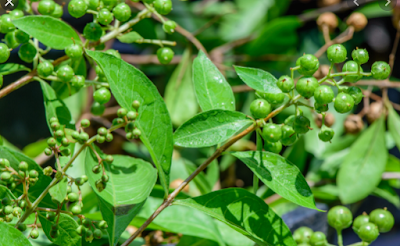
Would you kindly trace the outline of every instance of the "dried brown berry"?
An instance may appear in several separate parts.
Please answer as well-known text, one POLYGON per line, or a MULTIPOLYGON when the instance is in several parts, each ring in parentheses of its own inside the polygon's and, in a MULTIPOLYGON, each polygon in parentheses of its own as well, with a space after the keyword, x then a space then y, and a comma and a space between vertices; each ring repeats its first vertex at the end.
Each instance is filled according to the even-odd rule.
POLYGON ((361 117, 358 115, 349 115, 346 119, 344 123, 344 127, 346 132, 350 134, 356 134, 360 132, 363 129, 364 125, 364 124, 361 117))
POLYGON ((317 24, 321 30, 322 28, 322 26, 325 25, 329 27, 330 32, 332 32, 336 29, 338 25, 338 21, 337 17, 334 13, 330 12, 327 12, 320 15, 317 20, 317 24))
POLYGON ((353 26, 356 32, 360 31, 364 29, 368 23, 368 21, 365 15, 361 13, 356 12, 352 14, 351 14, 349 18, 348 18, 346 22, 348 26, 353 26))

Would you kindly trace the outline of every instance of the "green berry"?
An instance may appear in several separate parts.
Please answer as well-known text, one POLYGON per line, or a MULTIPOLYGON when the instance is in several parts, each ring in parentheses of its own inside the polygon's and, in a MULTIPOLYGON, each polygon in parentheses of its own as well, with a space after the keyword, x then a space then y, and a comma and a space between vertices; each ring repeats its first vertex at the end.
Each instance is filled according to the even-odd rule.
POLYGON ((78 201, 79 197, 79 195, 73 192, 72 192, 68 194, 68 199, 70 202, 74 202, 78 201))
POLYGON ((96 137, 96 141, 99 143, 104 143, 106 139, 104 136, 97 135, 96 137))
POLYGON ((356 105, 360 103, 361 102, 363 98, 363 94, 360 88, 353 86, 352 86, 348 88, 346 92, 353 97, 354 101, 354 102, 356 105))
POLYGON ((63 82, 68 82, 73 78, 74 74, 74 72, 72 68, 68 65, 63 65, 57 69, 57 77, 63 82))
POLYGON ((120 3, 113 9, 113 13, 116 19, 120 21, 120 22, 124 22, 128 20, 131 16, 131 8, 125 3, 120 3))
POLYGON ((101 167, 98 165, 97 165, 93 167, 92 170, 93 173, 97 174, 101 172, 101 167))
POLYGON ((85 132, 81 132, 79 138, 81 139, 79 140, 86 141, 89 139, 89 135, 85 132))
POLYGON ((24 161, 21 161, 19 164, 18 169, 22 171, 27 171, 29 167, 28 163, 24 161))
POLYGON ((344 62, 347 58, 347 51, 345 47, 341 44, 334 44, 327 49, 327 56, 329 61, 335 63, 340 63, 344 62))
POLYGON ((18 230, 22 232, 26 231, 27 227, 26 224, 20 223, 19 223, 17 227, 18 230))
POLYGON ((274 105, 283 103, 285 98, 285 94, 283 93, 262 93, 258 92, 262 97, 263 98, 269 102, 269 103, 274 105))
POLYGON ((307 133, 310 129, 310 120, 306 117, 302 115, 300 115, 295 117, 293 127, 296 133, 301 134, 307 133))
POLYGON ((174 53, 172 49, 168 47, 163 47, 165 48, 159 48, 157 51, 157 56, 160 63, 165 65, 170 63, 172 60, 174 56, 174 53))
POLYGON ((324 85, 320 85, 314 92, 314 97, 316 102, 320 104, 327 104, 333 101, 334 97, 334 93, 330 86, 324 85))
POLYGON ((11 204, 12 201, 7 197, 4 197, 1 202, 2 204, 6 206, 7 205, 11 204))
POLYGON ((67 187, 67 194, 71 193, 72 192, 72 188, 69 184, 67 187))
POLYGON ((11 173, 9 172, 3 172, 2 174, 1 172, 0 178, 1 180, 7 183, 10 181, 11 177, 11 173))
POLYGON ((0 32, 3 33, 7 33, 13 31, 15 28, 14 23, 13 25, 12 20, 13 20, 10 14, 2 14, 0 18, 0 24, 1 22, 0 28, 0 32))
POLYGON ((371 212, 369 216, 371 224, 372 223, 373 223, 378 226, 379 232, 384 233, 388 232, 393 228, 394 224, 394 218, 392 214, 388 211, 384 209, 375 209, 375 210, 371 212))
POLYGON ((81 122, 81 127, 86 128, 90 126, 90 121, 87 119, 82 119, 81 122))
POLYGON ((104 160, 106 163, 111 164, 114 160, 113 156, 111 155, 107 155, 105 159, 104 160))
POLYGON ((278 154, 281 152, 282 148, 282 143, 280 141, 276 142, 272 142, 266 141, 264 144, 264 149, 267 151, 278 154))
POLYGON ((301 227, 296 230, 295 230, 293 234, 293 238, 296 242, 296 243, 300 244, 305 243, 309 243, 310 241, 310 237, 312 236, 313 232, 313 230, 307 227, 301 227))
POLYGON ((361 225, 358 231, 358 235, 363 242, 371 243, 372 242, 376 240, 376 239, 379 235, 379 231, 377 225, 376 225, 372 223, 366 223, 362 225, 361 225))
POLYGON ((38 5, 38 12, 43 15, 49 15, 54 11, 56 3, 52 0, 41 0, 38 5))
POLYGON ((10 56, 10 53, 9 48, 6 44, 2 43, 0 43, 0 63, 3 63, 7 61, 10 56))
POLYGON ((104 190, 106 186, 107 185, 103 182, 101 181, 103 180, 97 180, 95 183, 96 189, 100 192, 104 190))
POLYGON ((326 246, 328 245, 327 241, 326 236, 324 233, 320 232, 314 232, 311 236, 309 242, 311 246, 326 246))
POLYGON ((361 65, 367 63, 369 59, 369 55, 367 50, 365 49, 355 49, 352 53, 352 57, 354 61, 361 65))
POLYGON ((33 239, 37 239, 39 237, 39 233, 38 229, 34 228, 30 233, 30 237, 33 239))
POLYGON ((292 78, 288 76, 281 76, 278 81, 277 84, 277 85, 284 93, 288 93, 293 90, 295 86, 294 82, 292 78))
POLYGON ((81 236, 86 232, 86 228, 84 226, 80 225, 79 225, 76 230, 76 233, 81 236))
POLYGON ((121 117, 122 118, 126 116, 127 112, 128 111, 124 108, 119 108, 121 109, 118 109, 117 113, 118 117, 121 117))
POLYGON ((39 173, 35 170, 30 170, 29 175, 30 178, 37 178, 39 175, 39 173))
POLYGON ((390 66, 386 62, 378 61, 379 62, 375 62, 372 66, 371 71, 373 78, 380 80, 383 80, 388 78, 391 72, 391 70, 390 66))
POLYGON ((105 110, 105 106, 104 105, 97 102, 94 102, 91 107, 91 112, 94 116, 95 115, 99 116, 103 114, 105 110))
POLYGON ((162 15, 166 15, 171 12, 172 8, 172 1, 170 0, 155 0, 154 3, 154 7, 157 12, 162 15))
POLYGON ((100 0, 89 0, 88 3, 88 8, 92 10, 98 10, 98 9, 100 5, 100 0))
POLYGON ((70 211, 75 215, 80 214, 82 212, 81 205, 77 203, 75 203, 70 207, 70 211))
POLYGON ((101 178, 103 182, 108 182, 109 181, 109 177, 107 175, 103 175, 101 178))
POLYGON ((131 121, 136 119, 137 117, 137 113, 133 111, 128 111, 126 115, 127 119, 131 121))
POLYGON ((100 25, 96 23, 92 22, 86 25, 83 31, 83 34, 85 38, 92 41, 96 41, 100 39, 103 33, 103 31, 100 25))
POLYGON ((64 135, 65 135, 63 130, 60 129, 56 131, 54 135, 54 136, 58 138, 58 139, 64 137, 64 135))
POLYGON ((6 214, 7 215, 12 213, 13 211, 13 207, 9 205, 5 206, 3 210, 4 214, 6 214))
POLYGON ((293 144, 297 141, 297 135, 295 131, 292 126, 287 125, 283 125, 285 126, 282 126, 282 136, 281 143, 286 146, 289 146, 293 144))
POLYGON ((46 214, 46 218, 50 221, 54 221, 56 219, 57 215, 55 212, 47 212, 46 214))
POLYGON ((133 130, 132 133, 135 138, 139 138, 141 135, 141 131, 140 130, 136 128, 136 129, 133 130))
POLYGON ((101 104, 105 104, 106 103, 110 100, 111 96, 111 95, 110 91, 106 88, 102 87, 94 92, 93 97, 95 101, 101 104))
POLYGON ((50 156, 52 154, 52 150, 49 148, 45 148, 44 153, 46 154, 44 155, 50 156))
POLYGON ((4 40, 6 44, 9 48, 13 49, 19 46, 19 44, 16 39, 15 36, 15 35, 17 31, 17 30, 10 32, 6 34, 4 40))
POLYGON ((299 94, 307 99, 312 97, 313 96, 316 89, 319 85, 317 79, 314 77, 303 77, 299 79, 296 85, 296 89, 299 94))
POLYGON ((20 50, 19 48, 18 54, 21 60, 22 60, 27 63, 29 63, 33 62, 34 57, 36 56, 37 52, 36 48, 31 44, 30 43, 26 43, 22 45, 21 44, 20 50))
POLYGON ((272 124, 273 123, 268 123, 263 127, 262 136, 264 139, 265 140, 271 142, 277 142, 281 139, 282 135, 282 130, 280 125, 272 124))
POLYGON ((354 100, 352 96, 346 93, 342 93, 344 92, 340 93, 339 93, 336 98, 334 103, 334 107, 336 111, 343 114, 344 113, 350 112, 353 109, 354 105, 354 100))
POLYGON ((20 18, 24 16, 24 15, 23 11, 19 9, 16 9, 14 10, 9 13, 13 21, 14 20, 18 19, 20 18))
POLYGON ((53 171, 52 167, 49 166, 45 168, 44 169, 43 171, 44 175, 49 176, 51 176, 53 172, 53 171))
POLYGON ((106 128, 104 127, 100 127, 97 132, 98 132, 98 134, 102 136, 106 136, 106 135, 108 132, 106 128))
POLYGON ((284 122, 284 124, 289 126, 293 127, 295 117, 297 116, 293 115, 290 115, 292 116, 287 117, 284 122))
POLYGON ((53 238, 57 238, 59 235, 59 230, 51 230, 50 233, 50 237, 53 238))
POLYGON ((52 63, 48 61, 42 61, 44 62, 40 62, 37 68, 37 73, 38 71, 39 76, 44 77, 46 77, 52 74, 54 69, 54 67, 52 63))
POLYGON ((85 234, 85 240, 88 242, 92 241, 93 237, 93 232, 91 230, 87 230, 85 234))
POLYGON ((361 215, 360 215, 354 220, 352 228, 353 228, 354 232, 358 233, 359 230, 362 225, 368 223, 369 221, 369 216, 365 214, 361 215))
POLYGON ((75 87, 75 88, 79 89, 85 86, 85 77, 80 75, 74 75, 71 80, 70 82, 71 86, 75 87))
POLYGON ((320 132, 318 134, 319 139, 324 142, 328 142, 331 141, 334 135, 334 130, 331 128, 327 127, 324 125, 323 125, 320 132))
POLYGON ((262 99, 257 99, 253 101, 250 106, 250 111, 254 118, 259 119, 260 119, 267 117, 269 113, 270 114, 272 109, 271 106, 266 100, 262 99))
POLYGON ((63 7, 60 5, 59 4, 55 4, 55 6, 54 10, 50 15, 55 18, 61 18, 63 15, 63 7))
POLYGON ((48 146, 52 147, 56 146, 57 141, 56 143, 56 139, 52 138, 49 138, 47 141, 48 146))
POLYGON ((93 233, 94 238, 99 239, 101 239, 103 235, 101 230, 97 229, 95 229, 93 233))
POLYGON ((107 142, 111 142, 113 139, 113 135, 110 133, 109 132, 106 136, 106 140, 107 142))
POLYGON ((177 25, 175 21, 169 20, 164 22, 163 27, 164 32, 169 33, 167 34, 171 34, 175 32, 175 29, 177 25))
POLYGON ((113 13, 111 13, 108 9, 104 8, 98 12, 98 16, 97 20, 98 20, 100 24, 105 25, 107 25, 111 23, 113 19, 114 18, 113 13))
POLYGON ((95 69, 96 74, 100 77, 104 77, 105 76, 103 71, 100 66, 96 66, 95 69))
POLYGON ((66 47, 65 51, 66 55, 72 59, 74 59, 82 57, 83 53, 83 50, 81 46, 77 44, 72 44, 67 47, 66 47))
POLYGON ((329 211, 327 216, 328 224, 337 230, 340 231, 347 228, 351 225, 353 218, 351 211, 347 208, 343 206, 336 206, 332 208, 329 211))
MULTIPOLYGON (((359 64, 354 61, 347 61, 344 65, 342 71, 342 72, 346 73, 347 72, 351 73, 358 72, 359 70, 359 64)), ((359 81, 362 77, 362 75, 345 75, 344 77, 344 81, 353 83, 359 81)), ((360 66, 361 70, 360 72, 363 72, 362 68, 360 66)))
POLYGON ((107 222, 103 220, 98 223, 98 226, 100 229, 104 229, 108 228, 107 222))
POLYGON ((73 0, 69 2, 68 6, 68 10, 69 12, 72 17, 79 18, 86 14, 86 11, 88 7, 85 1, 83 0, 73 0))
POLYGON ((5 221, 9 223, 10 222, 13 220, 14 216, 11 214, 9 214, 5 216, 5 221))
POLYGON ((22 44, 23 43, 27 43, 29 41, 30 37, 29 35, 21 30, 17 29, 19 30, 16 30, 15 34, 15 38, 17 42, 22 44))
POLYGON ((21 200, 18 202, 18 206, 22 208, 25 208, 26 206, 26 201, 25 200, 21 200))
POLYGON ((304 54, 300 59, 300 66, 302 71, 307 73, 308 74, 313 74, 317 71, 319 67, 319 63, 318 58, 317 59, 314 55, 308 54, 304 54))

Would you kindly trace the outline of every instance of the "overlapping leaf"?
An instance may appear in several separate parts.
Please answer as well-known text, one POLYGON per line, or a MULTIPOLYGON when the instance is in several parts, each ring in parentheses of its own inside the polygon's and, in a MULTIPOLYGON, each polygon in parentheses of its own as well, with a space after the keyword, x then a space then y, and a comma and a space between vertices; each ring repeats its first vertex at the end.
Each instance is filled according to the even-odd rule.
POLYGON ((53 221, 50 221, 46 218, 45 213, 39 213, 38 216, 43 229, 48 239, 57 245, 62 246, 81 246, 81 236, 78 235, 76 231, 77 227, 79 226, 77 222, 69 215, 61 213, 58 222, 58 228, 59 234, 56 238, 52 238, 50 235, 51 228, 54 223, 53 221))
POLYGON ((1 234, 0 241, 0 245, 9 246, 7 245, 18 246, 30 246, 31 244, 27 238, 20 231, 16 229, 12 226, 2 222, 0 222, 0 228, 1 234))
POLYGON ((235 66, 235 69, 240 78, 250 87, 257 91, 263 92, 266 93, 280 93, 282 92, 277 85, 277 79, 271 74, 267 72, 260 69, 244 67, 235 66))

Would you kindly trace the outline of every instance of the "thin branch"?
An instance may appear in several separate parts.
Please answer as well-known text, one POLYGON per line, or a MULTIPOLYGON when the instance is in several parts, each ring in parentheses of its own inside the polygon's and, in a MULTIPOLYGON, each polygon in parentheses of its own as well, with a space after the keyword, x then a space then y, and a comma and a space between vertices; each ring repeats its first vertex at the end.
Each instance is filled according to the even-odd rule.
MULTIPOLYGON (((32 81, 33 81, 33 77, 37 75, 37 73, 36 69, 34 70, 33 70, 29 73, 11 84, 1 90, 0 91, 0 98, 4 97, 5 96, 23 86, 27 84, 32 81)), ((68 59, 70 58, 67 56, 63 56, 54 61, 53 64, 55 66, 68 59)))
MULTIPOLYGON (((208 53, 204 47, 198 39, 191 33, 179 25, 178 24, 175 30, 175 31, 183 35, 184 36, 191 42, 200 50, 201 50, 209 57, 208 53)), ((145 9, 145 6, 143 4, 130 1, 128 1, 128 4, 134 7, 139 10, 141 10, 145 9)), ((156 20, 160 22, 162 22, 162 21, 159 17, 154 14, 152 14, 152 17, 156 20)), ((169 20, 167 18, 163 17, 165 21, 169 20)))
MULTIPOLYGON (((389 64, 391 69, 391 73, 393 73, 393 69, 395 60, 395 56, 397 51, 400 40, 400 20, 399 23, 397 25, 397 30, 395 39, 391 54, 389 56, 389 64)), ((390 79, 390 76, 389 77, 390 79)))
MULTIPOLYGON (((125 54, 121 54, 121 59, 131 64, 157 64, 157 65, 161 64, 158 59, 156 55, 139 55, 125 54)), ((180 61, 182 57, 181 55, 176 55, 169 64, 179 64, 180 61)))

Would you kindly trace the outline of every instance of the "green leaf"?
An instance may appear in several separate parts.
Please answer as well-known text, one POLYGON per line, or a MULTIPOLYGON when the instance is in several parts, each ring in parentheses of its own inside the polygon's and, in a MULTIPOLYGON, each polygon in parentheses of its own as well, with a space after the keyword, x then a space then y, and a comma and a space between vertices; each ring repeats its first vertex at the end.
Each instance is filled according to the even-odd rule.
POLYGON ((247 53, 252 56, 258 56, 266 54, 279 54, 284 53, 291 49, 297 45, 299 40, 297 30, 302 24, 298 17, 294 16, 285 16, 273 20, 267 24, 262 29, 259 33, 258 37, 248 44, 247 49, 247 53))
POLYGON ((378 186, 372 193, 372 195, 385 199, 391 203, 399 209, 400 207, 400 198, 399 196, 394 189, 390 186, 389 181, 382 181, 378 186))
POLYGON ((0 185, 0 198, 3 198, 7 197, 12 200, 14 200, 17 198, 14 195, 6 186, 0 185))
POLYGON ((199 197, 175 201, 174 205, 181 205, 195 208, 223 222, 252 240, 259 245, 266 246, 293 246, 297 245, 293 239, 290 231, 281 218, 274 213, 264 201, 255 195, 243 189, 235 188, 230 188, 213 192, 199 197))
POLYGON ((362 134, 352 146, 349 153, 345 158, 342 164, 337 177, 337 182, 339 189, 339 194, 342 201, 345 204, 353 203, 365 198, 375 189, 381 180, 382 173, 384 172, 388 154, 385 143, 385 132, 384 117, 381 117, 362 134))
POLYGON ((302 172, 305 168, 307 160, 308 155, 309 156, 308 152, 306 152, 305 147, 305 142, 303 137, 300 137, 298 141, 294 144, 291 146, 287 147, 282 155, 285 158, 290 162, 294 163, 300 170, 302 172))
POLYGON ((267 72, 260 69, 244 67, 234 66, 236 72, 243 81, 250 87, 257 91, 263 92, 266 93, 282 93, 282 92, 277 85, 277 79, 271 74, 267 72))
POLYGON ((44 150, 48 147, 47 140, 48 139, 42 139, 40 140, 39 140, 30 144, 29 144, 22 149, 22 152, 26 155, 31 158, 34 158, 38 156, 43 153, 44 150))
POLYGON ((186 50, 182 57, 181 61, 179 65, 175 70, 171 76, 167 84, 165 94, 165 101, 169 112, 171 117, 172 122, 175 126, 179 126, 192 117, 198 112, 198 104, 195 95, 192 81, 192 68, 191 51, 186 50))
POLYGON ((31 36, 37 39, 46 46, 59 50, 64 50, 68 46, 75 43, 77 44, 81 44, 81 41, 78 35, 71 26, 70 26, 63 21, 49 16, 32 15, 13 20, 13 24, 19 29, 25 32, 31 36))
POLYGON ((169 189, 169 175, 171 163, 173 147, 172 125, 168 111, 163 99, 154 85, 143 73, 124 61, 113 56, 100 52, 86 51, 97 63, 103 70, 110 84, 111 90, 117 101, 121 106, 129 110, 133 110, 132 102, 137 99, 141 104, 139 111, 139 115, 135 122, 135 126, 139 128, 142 134, 140 138, 143 143, 147 148, 158 170, 159 174, 160 182, 164 188, 167 196, 169 189))
POLYGON ((270 152, 250 151, 245 152, 235 152, 231 154, 238 158, 248 166, 259 178, 264 184, 277 193, 288 200, 305 207, 318 210, 315 205, 314 197, 306 181, 298 167, 279 155, 270 152))
POLYGON ((219 232, 220 232, 225 243, 230 246, 254 246, 254 242, 248 238, 232 228, 226 224, 218 220, 214 220, 217 225, 219 232))
MULTIPOLYGON (((196 209, 188 207, 174 206, 170 206, 157 216, 154 220, 148 227, 148 229, 160 230, 168 232, 179 233, 190 236, 207 239, 216 242, 220 245, 225 245, 214 221, 211 217, 203 213, 199 213, 196 209)), ((149 197, 139 214, 132 220, 131 225, 136 227, 140 227, 146 219, 150 217, 155 210, 160 206, 164 199, 149 197)))
POLYGON ((42 89, 46 114, 46 120, 51 133, 53 134, 53 131, 50 126, 50 122, 49 122, 52 117, 56 117, 61 125, 65 125, 65 127, 71 129, 75 129, 75 125, 69 110, 61 99, 59 99, 54 90, 50 85, 43 81, 41 81, 40 84, 42 89))
POLYGON ((400 149, 400 117, 397 113, 393 108, 394 107, 389 107, 388 122, 388 129, 392 136, 395 142, 398 149, 400 149))
POLYGON ((181 126, 178 128, 174 134, 174 141, 177 146, 193 148, 210 147, 227 140, 241 130, 251 125, 254 122, 244 114, 239 112, 217 109, 203 112, 195 116, 191 119, 187 121, 181 126))
POLYGON ((179 246, 189 246, 187 245, 194 246, 218 246, 219 244, 214 241, 208 239, 184 235, 179 241, 180 242, 176 245, 179 246))
POLYGON ((0 245, 9 246, 31 246, 31 244, 27 238, 18 230, 11 226, 6 224, 7 223, 0 222, 0 228, 1 234, 0 241, 0 245))
POLYGON ((54 186, 49 189, 49 193, 53 199, 61 203, 65 200, 67 193, 68 179, 65 177, 61 180, 54 186))
MULTIPOLYGON (((97 190, 95 182, 101 178, 102 173, 96 174, 92 172, 92 168, 98 164, 98 160, 92 150, 88 150, 86 156, 85 170, 91 186, 97 195, 101 212, 108 225, 107 231, 109 235, 109 239, 110 245, 116 245, 120 236, 129 224, 131 220, 135 217, 149 195, 157 179, 157 173, 151 164, 139 159, 126 156, 114 155, 114 160, 112 164, 104 163, 105 171, 109 179, 104 190, 101 193, 97 190)), ((101 153, 98 149, 96 151, 100 154, 101 158, 105 158, 105 154, 101 153)))
POLYGON ((132 31, 126 34, 120 35, 122 36, 117 36, 117 38, 120 42, 125 43, 129 43, 127 44, 133 43, 138 41, 143 40, 143 37, 138 33, 134 31, 132 31))
POLYGON ((21 71, 31 71, 31 70, 23 65, 18 64, 14 63, 8 63, 4 64, 0 64, 0 75, 7 75, 21 71))
POLYGON ((235 110, 235 100, 232 89, 229 84, 221 73, 218 69, 204 53, 203 51, 200 51, 193 64, 193 79, 195 91, 198 103, 203 111, 215 109, 235 110))
POLYGON ((64 246, 81 246, 81 237, 77 234, 76 230, 79 225, 72 217, 66 214, 61 213, 58 222, 58 227, 59 233, 58 237, 54 238, 51 237, 50 234, 51 229, 54 222, 47 220, 45 213, 39 213, 38 216, 44 232, 50 241, 51 241, 57 245, 64 246))
MULTIPOLYGON (((29 197, 31 201, 34 201, 51 182, 51 178, 44 175, 41 167, 33 160, 21 153, 3 146, 0 146, 0 154, 1 158, 5 158, 10 162, 10 166, 18 172, 18 166, 21 161, 24 161, 28 163, 28 170, 35 170, 39 173, 38 180, 35 184, 29 187, 29 197)), ((53 203, 49 194, 48 193, 38 206, 52 208, 56 208, 55 204, 53 203)), ((21 183, 15 190, 20 194, 22 194, 23 188, 21 183)))

